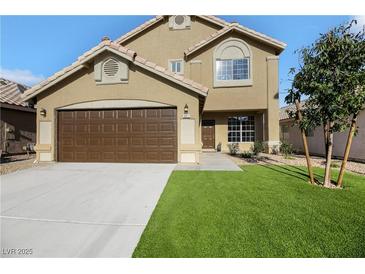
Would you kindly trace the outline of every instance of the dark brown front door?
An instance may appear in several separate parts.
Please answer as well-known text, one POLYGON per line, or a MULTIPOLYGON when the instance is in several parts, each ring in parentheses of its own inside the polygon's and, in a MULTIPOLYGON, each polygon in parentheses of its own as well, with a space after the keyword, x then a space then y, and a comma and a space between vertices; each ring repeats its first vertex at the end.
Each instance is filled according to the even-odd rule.
POLYGON ((215 120, 203 120, 202 123, 202 135, 203 149, 215 149, 215 120))
POLYGON ((176 109, 170 108, 154 108, 150 109, 89 110, 58 111, 58 160, 65 162, 138 162, 161 163, 173 163, 177 162, 177 132, 176 109))

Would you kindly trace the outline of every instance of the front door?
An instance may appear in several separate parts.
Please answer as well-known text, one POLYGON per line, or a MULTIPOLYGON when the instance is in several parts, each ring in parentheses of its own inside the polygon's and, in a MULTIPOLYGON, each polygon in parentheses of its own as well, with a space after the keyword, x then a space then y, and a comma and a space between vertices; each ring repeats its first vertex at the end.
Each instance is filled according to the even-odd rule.
POLYGON ((203 149, 215 149, 215 120, 203 120, 202 123, 202 135, 203 149))

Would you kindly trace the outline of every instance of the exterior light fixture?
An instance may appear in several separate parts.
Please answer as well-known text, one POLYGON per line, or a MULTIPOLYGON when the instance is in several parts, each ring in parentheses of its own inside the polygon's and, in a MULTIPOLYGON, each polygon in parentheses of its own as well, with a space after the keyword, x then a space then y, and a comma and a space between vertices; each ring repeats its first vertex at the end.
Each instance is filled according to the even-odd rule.
POLYGON ((184 109, 183 119, 189 119, 190 117, 188 106, 189 105, 185 104, 184 109))
POLYGON ((43 107, 40 111, 40 115, 44 117, 46 116, 46 109, 43 109, 43 107))
POLYGON ((188 106, 189 105, 185 104, 184 109, 184 114, 188 114, 188 106))

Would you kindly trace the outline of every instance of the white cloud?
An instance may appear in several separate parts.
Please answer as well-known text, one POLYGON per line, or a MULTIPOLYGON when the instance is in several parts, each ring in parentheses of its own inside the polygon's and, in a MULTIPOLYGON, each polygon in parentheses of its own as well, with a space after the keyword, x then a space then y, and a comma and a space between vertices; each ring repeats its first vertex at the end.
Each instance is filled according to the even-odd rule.
POLYGON ((2 77, 6 79, 11 80, 20 84, 24 84, 30 86, 32 86, 40 82, 46 78, 42 75, 34 75, 30 70, 14 69, 9 69, 1 68, 0 66, 0 77, 2 77))
POLYGON ((353 28, 357 31, 359 31, 365 28, 365 15, 357 15, 356 17, 355 15, 353 19, 357 20, 357 25, 353 28))

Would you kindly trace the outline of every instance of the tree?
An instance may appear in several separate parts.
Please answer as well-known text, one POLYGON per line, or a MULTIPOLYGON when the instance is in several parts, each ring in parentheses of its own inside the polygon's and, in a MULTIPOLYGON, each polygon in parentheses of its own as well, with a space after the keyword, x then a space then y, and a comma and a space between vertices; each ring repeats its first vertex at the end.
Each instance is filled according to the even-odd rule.
MULTIPOLYGON (((292 87, 292 89, 289 89, 289 93, 285 98, 286 103, 288 104, 292 104, 294 103, 296 107, 296 111, 287 113, 292 117, 295 117, 296 122, 300 128, 303 145, 304 150, 306 159, 307 167, 308 171, 308 175, 310 179, 310 183, 313 184, 315 183, 311 162, 306 136, 305 129, 302 125, 303 125, 303 119, 300 100, 301 98, 300 91, 292 87)), ((292 68, 291 67, 290 74, 294 74, 296 69, 292 68)))
MULTIPOLYGON (((304 118, 300 122, 300 128, 303 130, 315 128, 322 125, 324 128, 326 159, 324 182, 324 187, 331 187, 331 165, 333 146, 333 136, 334 132, 340 132, 352 126, 350 130, 348 146, 345 151, 349 151, 356 121, 351 123, 349 117, 356 117, 364 104, 364 90, 365 56, 364 31, 357 33, 353 33, 351 28, 356 21, 351 22, 332 29, 328 33, 322 34, 313 44, 298 51, 301 62, 299 71, 294 77, 291 92, 295 92, 297 97, 304 96, 308 97, 305 103, 305 107, 302 112, 304 118)), ((346 159, 343 164, 342 173, 346 164, 346 159)))
MULTIPOLYGON (((340 171, 337 182, 337 187, 342 187, 344 173, 350 152, 353 137, 356 132, 357 117, 358 117, 360 111, 364 108, 365 102, 365 39, 364 41, 365 31, 363 27, 363 30, 357 33, 351 32, 346 39, 346 49, 350 49, 349 54, 355 55, 350 58, 346 58, 344 62, 348 69, 346 72, 348 77, 345 79, 345 83, 347 95, 343 104, 346 109, 351 120, 348 136, 340 171)), ((351 29, 351 24, 348 28, 351 29)))

